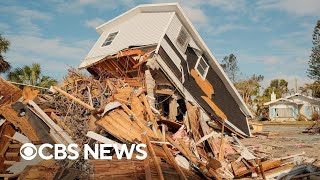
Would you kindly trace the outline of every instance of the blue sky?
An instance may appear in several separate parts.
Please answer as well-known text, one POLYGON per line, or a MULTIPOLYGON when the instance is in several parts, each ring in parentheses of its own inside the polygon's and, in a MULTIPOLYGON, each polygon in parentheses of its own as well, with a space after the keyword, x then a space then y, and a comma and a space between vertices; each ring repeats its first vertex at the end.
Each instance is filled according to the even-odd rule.
MULTIPOLYGON (((307 77, 306 73, 312 42, 312 35, 313 29, 320 15, 320 0, 284 0, 280 1, 270 0, 251 1, 247 0, 210 0, 204 1, 192 0, 182 1, 180 3, 217 59, 221 61, 223 57, 231 53, 235 54, 238 60, 241 72, 246 76, 254 74, 260 74, 265 76, 264 87, 274 78, 285 78, 289 83, 289 87, 293 87, 295 77, 300 85, 310 81, 307 77)), ((15 68, 35 62, 42 64, 44 73, 60 79, 66 74, 66 69, 70 66, 77 67, 99 37, 95 30, 96 26, 115 17, 139 4, 146 3, 171 2, 159 0, 144 1, 134 0, 76 0, 63 2, 59 0, 35 1, 29 1, 1 0, 0 5, 0 32, 11 41, 10 51, 5 56, 15 68)))

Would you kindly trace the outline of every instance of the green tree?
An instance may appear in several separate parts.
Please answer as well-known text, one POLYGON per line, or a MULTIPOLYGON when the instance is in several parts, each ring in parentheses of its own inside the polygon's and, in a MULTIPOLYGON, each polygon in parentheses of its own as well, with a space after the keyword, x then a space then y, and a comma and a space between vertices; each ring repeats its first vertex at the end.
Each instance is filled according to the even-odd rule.
POLYGON ((289 92, 288 87, 288 82, 283 79, 276 79, 272 80, 269 86, 269 87, 264 90, 263 96, 268 97, 269 99, 269 101, 272 93, 273 91, 276 95, 277 99, 282 97, 284 94, 289 92))
POLYGON ((301 93, 306 95, 309 96, 309 95, 315 97, 320 98, 320 81, 318 80, 314 81, 313 83, 305 84, 306 85, 299 88, 299 89, 301 93), (311 93, 311 94, 309 93, 310 91, 311 93))
POLYGON ((8 80, 19 83, 29 84, 29 85, 45 87, 49 87, 52 85, 56 85, 57 83, 57 81, 51 77, 42 75, 41 71, 41 67, 40 64, 35 63, 30 66, 25 66, 21 68, 15 68, 13 71, 9 72, 7 76, 8 80))
POLYGON ((3 73, 8 71, 9 69, 10 71, 11 66, 9 62, 7 62, 4 58, 3 53, 6 53, 9 48, 10 44, 11 43, 0 34, 0 73, 3 73))
POLYGON ((260 84, 263 80, 265 78, 261 75, 252 75, 252 76, 246 79, 243 79, 236 82, 235 85, 236 88, 246 104, 247 104, 249 108, 253 111, 253 97, 254 97, 258 96, 259 90, 261 86, 260 84))
POLYGON ((237 64, 237 60, 235 55, 233 54, 228 55, 230 56, 225 56, 222 61, 222 64, 220 64, 223 69, 226 73, 231 81, 234 83, 236 82, 238 74, 239 74, 239 68, 237 64))
POLYGON ((316 80, 320 80, 320 20, 318 20, 316 25, 314 29, 313 36, 312 35, 313 41, 312 39, 313 46, 308 64, 309 64, 309 68, 307 71, 309 77, 316 80))

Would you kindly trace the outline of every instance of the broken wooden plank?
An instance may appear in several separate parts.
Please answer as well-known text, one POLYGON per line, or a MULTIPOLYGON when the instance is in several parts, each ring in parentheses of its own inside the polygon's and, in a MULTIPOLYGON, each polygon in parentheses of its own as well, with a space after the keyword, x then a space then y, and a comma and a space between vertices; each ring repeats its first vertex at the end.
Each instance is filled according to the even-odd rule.
POLYGON ((201 96, 201 98, 205 100, 205 101, 218 116, 223 120, 227 120, 227 117, 221 109, 209 98, 205 96, 201 96))
POLYGON ((157 157, 152 145, 150 142, 150 140, 148 136, 144 134, 141 134, 141 138, 142 136, 146 142, 147 147, 150 153, 151 158, 152 158, 154 163, 156 167, 156 169, 158 173, 160 180, 164 180, 164 178, 160 163, 158 157, 157 157))
POLYGON ((53 132, 54 130, 56 134, 63 140, 65 145, 74 144, 76 144, 75 143, 67 133, 59 126, 44 112, 43 111, 35 102, 30 100, 28 103, 28 104, 34 108, 37 113, 41 116, 43 121, 50 127, 53 132))
POLYGON ((88 131, 86 135, 87 136, 90 138, 91 138, 102 143, 107 144, 112 144, 117 145, 120 150, 122 145, 119 143, 108 138, 96 133, 92 131, 88 131))
POLYGON ((152 122, 153 126, 154 127, 157 134, 157 136, 159 139, 162 138, 162 134, 158 126, 157 122, 153 113, 150 106, 149 102, 148 102, 146 97, 143 93, 141 96, 142 96, 143 101, 146 108, 146 110, 149 116, 150 121, 152 122))
POLYGON ((204 81, 196 71, 197 70, 193 69, 191 71, 191 75, 195 80, 196 82, 202 90, 207 96, 209 99, 214 94, 214 90, 212 86, 208 80, 206 78, 204 81))
POLYGON ((139 119, 135 113, 133 113, 125 104, 121 104, 123 105, 121 106, 128 115, 133 117, 133 119, 139 127, 143 129, 143 130, 147 132, 148 135, 152 137, 153 135, 154 137, 152 130, 146 126, 146 125, 141 122, 143 121, 139 119))
MULTIPOLYGON (((145 175, 146 179, 146 180, 150 180, 152 179, 151 175, 151 171, 149 161, 150 163, 149 158, 149 157, 147 154, 147 156, 144 160, 145 175)), ((147 143, 146 136, 141 135, 143 136, 141 136, 142 142, 142 143, 147 145, 147 143)), ((145 153, 146 151, 148 155, 149 154, 151 153, 149 152, 147 147, 145 149, 144 147, 145 153)))
POLYGON ((72 100, 86 108, 93 111, 94 110, 96 109, 92 106, 86 103, 70 94, 55 86, 53 86, 50 88, 50 92, 51 91, 54 93, 56 91, 68 98, 72 100))
POLYGON ((168 158, 171 162, 179 175, 180 179, 183 180, 187 180, 187 179, 184 173, 181 169, 179 165, 176 162, 175 158, 174 158, 166 144, 163 144, 162 146, 165 152, 168 157, 168 158))
POLYGON ((18 116, 17 112, 13 109, 12 108, 10 104, 3 105, 5 106, 0 107, 0 113, 4 118, 15 126, 15 127, 20 129, 31 141, 35 143, 40 142, 40 138, 39 138, 35 129, 34 129, 26 118, 25 116, 18 116))

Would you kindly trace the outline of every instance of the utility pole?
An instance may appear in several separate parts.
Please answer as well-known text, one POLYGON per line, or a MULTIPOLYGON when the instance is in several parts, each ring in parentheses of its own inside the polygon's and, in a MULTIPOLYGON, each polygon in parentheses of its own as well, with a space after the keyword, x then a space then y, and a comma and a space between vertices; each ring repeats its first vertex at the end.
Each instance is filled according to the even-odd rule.
POLYGON ((296 77, 295 79, 295 93, 297 93, 298 92, 297 79, 296 77))

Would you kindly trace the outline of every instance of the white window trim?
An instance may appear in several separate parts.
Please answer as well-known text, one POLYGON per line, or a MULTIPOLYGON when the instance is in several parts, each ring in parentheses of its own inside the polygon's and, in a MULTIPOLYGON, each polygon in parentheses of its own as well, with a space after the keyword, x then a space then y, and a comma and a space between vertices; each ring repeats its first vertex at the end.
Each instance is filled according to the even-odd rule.
POLYGON ((195 66, 195 69, 202 79, 205 80, 210 67, 203 57, 201 56, 199 56, 197 62, 195 66), (203 59, 203 60, 207 66, 207 69, 206 67, 205 72, 203 76, 200 72, 199 72, 197 67, 198 67, 199 64, 201 59, 203 59))
POLYGON ((116 31, 112 32, 108 33, 108 34, 105 38, 101 46, 99 47, 102 48, 107 47, 111 45, 116 38, 120 32, 121 31, 116 31), (110 34, 115 33, 117 32, 116 36, 114 38, 111 42, 112 43, 106 46, 103 46, 104 42, 105 43, 107 38, 108 38, 110 34))

